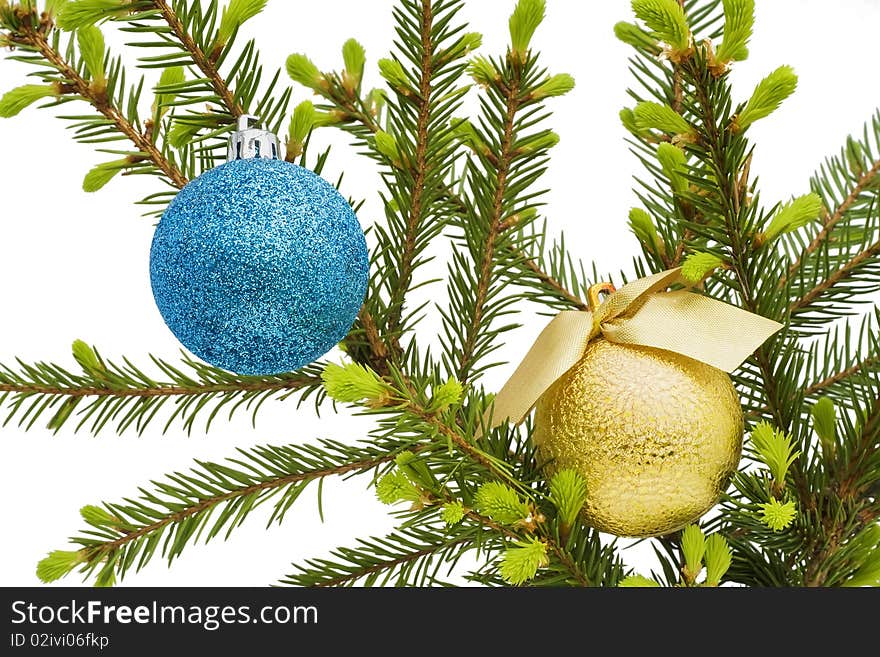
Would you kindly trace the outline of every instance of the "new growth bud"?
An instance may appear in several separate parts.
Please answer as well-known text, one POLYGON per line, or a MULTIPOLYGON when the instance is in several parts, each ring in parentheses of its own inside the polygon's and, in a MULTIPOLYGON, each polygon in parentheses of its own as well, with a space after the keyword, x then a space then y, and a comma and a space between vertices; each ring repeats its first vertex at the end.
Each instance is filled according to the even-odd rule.
POLYGON ((315 90, 323 89, 327 87, 327 82, 324 76, 307 56, 300 54, 293 54, 288 57, 286 64, 286 68, 290 78, 308 88, 315 90))

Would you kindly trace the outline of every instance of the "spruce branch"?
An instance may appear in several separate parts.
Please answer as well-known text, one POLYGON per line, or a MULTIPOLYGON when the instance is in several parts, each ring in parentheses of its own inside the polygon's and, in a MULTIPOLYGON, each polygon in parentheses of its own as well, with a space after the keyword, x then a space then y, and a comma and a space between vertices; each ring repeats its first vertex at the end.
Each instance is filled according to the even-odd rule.
POLYGON ((880 194, 880 114, 866 124, 861 137, 849 137, 839 155, 828 159, 810 181, 813 191, 821 196, 826 208, 820 231, 813 236, 813 231, 803 231, 784 241, 784 249, 791 262, 781 279, 780 289, 789 292, 792 324, 805 333, 820 331, 825 321, 842 317, 857 312, 855 306, 878 288, 875 272, 880 263, 880 194))
POLYGON ((509 465, 502 460, 486 452, 468 438, 457 423, 444 421, 437 413, 430 410, 413 399, 409 399, 404 408, 409 415, 427 426, 432 433, 436 432, 447 443, 453 445, 473 462, 480 465, 492 476, 517 488, 523 489, 522 483, 511 474, 509 465))
POLYGON ((165 0, 149 0, 168 25, 171 31, 184 49, 190 54, 193 63, 205 76, 210 82, 211 86, 223 105, 234 119, 246 113, 224 78, 220 73, 216 65, 217 57, 205 53, 187 30, 172 6, 165 0))
MULTIPOLYGON (((880 317, 876 309, 857 322, 850 321, 827 332, 823 338, 816 341, 810 346, 806 362, 808 371, 795 379, 806 401, 815 401, 821 396, 828 396, 845 408, 854 410, 853 391, 863 391, 876 390, 880 366, 880 339, 876 327, 880 317)), ((751 407, 746 415, 750 419, 767 417, 768 407, 751 407)))
POLYGON ((570 309, 586 311, 589 310, 589 305, 578 295, 574 293, 556 277, 552 275, 539 265, 536 260, 529 258, 522 259, 524 269, 533 274, 542 287, 547 290, 566 306, 570 309))
MULTIPOLYGON (((687 199, 692 176, 698 179, 705 173, 694 169, 694 160, 689 156, 685 162, 678 162, 672 175, 662 164, 662 157, 671 153, 672 144, 668 142, 669 137, 639 129, 633 109, 625 108, 621 113, 621 120, 632 135, 630 140, 631 150, 651 175, 645 179, 637 177, 636 195, 646 209, 650 230, 658 238, 640 239, 646 260, 645 264, 637 263, 641 273, 647 270, 654 272, 681 266, 690 250, 700 250, 707 242, 695 227, 705 222, 707 217, 687 199)), ((630 70, 640 87, 629 92, 636 102, 667 107, 672 111, 667 118, 681 129, 697 120, 691 104, 684 102, 692 90, 686 87, 681 66, 671 64, 667 58, 658 57, 663 44, 630 38, 626 35, 634 29, 645 33, 641 27, 633 25, 626 31, 617 30, 618 37, 636 49, 636 55, 630 59, 630 70)), ((679 0, 677 4, 683 9, 694 43, 705 43, 722 35, 720 0, 701 2, 679 0)), ((685 59, 689 52, 685 49, 677 59, 685 59)))
POLYGON ((502 127, 502 134, 499 151, 495 156, 497 171, 497 177, 489 216, 482 218, 487 226, 479 251, 478 263, 479 267, 473 298, 468 302, 472 309, 467 318, 467 325, 464 331, 464 340, 460 348, 456 376, 463 382, 467 382, 476 360, 478 341, 481 336, 490 288, 495 276, 496 242, 502 229, 505 208, 504 201, 507 193, 508 179, 513 159, 513 149, 515 122, 520 103, 518 81, 514 81, 512 86, 505 90, 506 107, 502 127))
MULTIPOLYGON (((866 405, 867 410, 858 427, 847 422, 839 447, 840 456, 830 464, 834 482, 832 491, 824 492, 819 501, 820 507, 827 507, 827 515, 822 518, 823 532, 809 537, 803 574, 805 586, 824 586, 845 583, 845 576, 840 563, 846 555, 860 548, 859 539, 866 531, 870 533, 880 515, 880 504, 875 493, 880 477, 880 394, 866 405)), ((866 561, 868 556, 863 554, 860 561, 866 561)))
MULTIPOLYGON (((541 303, 547 294, 564 307, 584 310, 589 309, 581 294, 589 287, 584 277, 579 281, 569 278, 569 271, 573 270, 574 264, 564 248, 564 239, 561 248, 553 248, 548 259, 543 252, 543 232, 535 235, 534 244, 541 244, 538 248, 527 248, 526 244, 503 244, 504 257, 517 267, 517 272, 505 272, 511 282, 536 288, 539 295, 534 299, 541 303), (532 252, 538 252, 538 257, 528 254, 532 252)), ((369 102, 362 97, 333 93, 333 87, 323 95, 331 104, 324 108, 338 113, 342 120, 335 122, 334 126, 347 131, 364 140, 367 146, 370 142, 369 135, 376 135, 381 129, 376 113, 368 110, 369 102)), ((442 183, 440 199, 452 214, 461 217, 467 215, 470 205, 454 187, 453 182, 442 183)), ((377 338, 370 343, 374 354, 387 350, 377 338)), ((410 166, 408 161, 401 164, 410 166)), ((319 94, 324 91, 318 87, 319 94)))
POLYGON ((519 534, 472 510, 465 511, 457 523, 448 524, 437 510, 440 502, 453 503, 449 496, 436 499, 432 506, 415 514, 398 530, 382 538, 361 539, 355 548, 340 548, 332 552, 329 558, 310 558, 281 580, 283 585, 316 587, 367 586, 392 584, 396 586, 423 586, 443 583, 439 578, 440 571, 445 564, 450 572, 465 553, 476 550, 492 553, 502 549, 505 540, 518 540, 519 534))
POLYGON ((880 369, 880 352, 876 352, 873 356, 870 356, 859 361, 847 368, 828 376, 821 380, 807 386, 804 390, 804 396, 808 398, 813 398, 818 395, 826 392, 830 389, 848 381, 848 380, 857 375, 863 375, 867 377, 878 375, 878 369, 880 369))
MULTIPOLYGON (((804 259, 817 252, 821 247, 827 243, 832 236, 835 228, 846 216, 848 211, 859 201, 860 197, 880 180, 880 158, 864 171, 855 181, 848 193, 832 212, 826 212, 821 230, 816 234, 803 251, 799 258, 792 263, 789 268, 788 277, 794 276, 802 266, 804 259)), ((780 280, 780 286, 784 285, 787 279, 780 280)))
MULTIPOLYGON (((712 173, 713 183, 708 184, 708 201, 691 196, 693 203, 704 206, 703 214, 714 214, 722 219, 723 231, 704 229, 707 237, 727 246, 724 256, 732 273, 739 304, 754 314, 779 314, 776 300, 759 292, 762 282, 758 277, 759 272, 765 275, 781 269, 780 265, 765 259, 758 264, 753 245, 758 223, 758 207, 750 198, 753 187, 748 180, 749 148, 740 131, 731 129, 735 124, 734 117, 730 116, 729 83, 723 77, 720 81, 711 74, 703 55, 698 52, 693 58, 682 64, 684 78, 694 91, 694 113, 699 117, 705 143, 692 149, 712 173)), ((784 379, 779 372, 793 367, 786 363, 795 349, 791 343, 774 346, 772 341, 758 348, 752 358, 755 377, 746 384, 761 396, 764 405, 777 428, 787 429, 800 406, 802 397, 793 377, 784 379)), ((800 503, 808 507, 812 495, 807 477, 795 463, 791 470, 800 503)), ((765 108, 760 107, 755 111, 760 114, 765 108)), ((774 97, 772 104, 779 106, 774 97)))
MULTIPOLYGON (((347 342, 348 350, 356 359, 387 352, 387 358, 399 361, 406 351, 400 341, 421 308, 407 308, 408 293, 422 283, 414 283, 417 269, 428 261, 423 255, 430 241, 440 235, 451 213, 447 193, 456 155, 456 145, 449 124, 466 90, 458 80, 465 65, 464 57, 479 44, 480 36, 463 32, 465 26, 455 20, 462 3, 458 0, 404 0, 394 13, 403 45, 389 58, 378 63, 391 92, 361 94, 360 84, 353 85, 350 71, 323 73, 304 55, 291 55, 286 65, 292 78, 317 92, 327 103, 318 107, 333 117, 337 126, 352 133, 370 156, 385 167, 383 176, 387 190, 386 207, 387 225, 376 225, 377 246, 372 257, 378 268, 361 321, 347 342), (386 118, 384 126, 380 121, 380 112, 386 118)), ((343 59, 353 49, 350 43, 343 47, 343 59)))
MULTIPOLYGON (((437 404, 436 399, 426 400, 419 391, 426 387, 423 382, 413 380, 411 375, 393 366, 383 381, 376 372, 355 363, 344 366, 329 365, 322 374, 326 391, 334 400, 344 403, 362 402, 367 412, 388 415, 399 420, 391 423, 390 434, 401 435, 403 427, 399 424, 400 420, 406 421, 408 430, 415 435, 425 435, 440 440, 439 444, 452 450, 457 449, 483 470, 483 477, 490 476, 522 490, 523 486, 511 473, 511 466, 503 460, 481 448, 471 436, 455 419, 454 411, 450 410, 451 403, 437 404)), ((462 388, 459 382, 453 379, 440 386, 435 380, 433 388, 439 392, 452 381, 460 397, 462 388)), ((480 404, 485 412, 485 401, 480 404)))
MULTIPOLYGON (((870 487, 874 463, 865 457, 835 465, 835 453, 871 454, 870 441, 854 426, 845 432, 851 445, 819 453, 809 447, 809 439, 800 428, 804 411, 802 380, 806 360, 792 340, 782 337, 758 349, 736 379, 750 408, 760 399, 762 412, 772 419, 774 436, 792 435, 773 455, 776 471, 771 483, 765 477, 740 473, 736 479, 737 495, 731 497, 717 526, 731 536, 733 549, 733 578, 747 583, 790 582, 804 575, 806 583, 831 581, 824 573, 840 576, 839 555, 847 551, 865 518, 875 517, 863 489, 843 491, 850 495, 841 509, 841 494, 827 494, 828 487, 843 480, 870 487), (795 459, 795 449, 805 454, 795 459)), ((751 148, 743 133, 751 123, 770 114, 793 91, 796 81, 790 70, 783 66, 763 81, 743 110, 735 110, 725 70, 715 70, 709 47, 699 43, 693 53, 670 64, 681 72, 683 95, 682 109, 697 138, 684 143, 687 152, 696 162, 688 176, 690 190, 677 190, 692 211, 677 222, 708 246, 696 256, 724 263, 725 268, 707 279, 706 290, 758 314, 785 319, 789 310, 787 298, 779 299, 777 282, 790 269, 784 257, 787 248, 770 247, 760 229, 769 224, 757 201, 757 191, 749 176, 751 148), (698 217, 713 217, 714 222, 698 221, 698 217)), ((805 203, 803 212, 797 204, 779 213, 768 229, 778 234, 798 227, 810 218, 805 203)), ((650 114, 658 119, 641 127, 677 132, 685 125, 673 121, 670 108, 650 114)), ((669 197, 653 194, 642 197, 650 209, 663 216, 670 211, 669 197)), ((649 168, 659 169, 650 157, 649 143, 637 142, 637 152, 649 168)), ((852 367, 852 363, 827 377, 829 386, 852 367)), ((757 448, 769 459, 768 443, 758 443, 757 448)), ((845 266, 840 279, 832 278, 829 287, 851 274, 845 266)), ((871 241, 861 247, 870 252, 871 241)), ((726 570, 729 559, 719 561, 726 570)), ((814 208, 814 197, 805 197, 814 208)), ((851 403, 860 414, 857 400, 851 403)))
MULTIPOLYGON (((834 290, 839 284, 855 277, 862 269, 869 268, 876 269, 880 268, 880 239, 857 253, 850 259, 819 283, 793 301, 789 307, 790 314, 794 315, 807 309, 834 290)), ((878 287, 876 282, 868 289, 861 292, 872 291, 878 287)))
POLYGON ((134 125, 121 109, 113 105, 106 92, 93 86, 89 80, 85 79, 57 48, 57 39, 51 42, 45 33, 52 28, 47 25, 45 29, 36 29, 30 24, 26 22, 21 24, 21 32, 7 34, 6 38, 12 44, 39 54, 59 75, 65 92, 79 97, 88 102, 137 148, 140 156, 151 161, 164 176, 174 187, 181 188, 186 184, 187 180, 175 164, 171 162, 147 134, 134 125))
POLYGON ((427 531, 417 526, 404 528, 382 538, 360 539, 356 548, 339 548, 332 553, 330 558, 310 559, 301 565, 297 565, 294 573, 283 577, 280 583, 284 585, 322 588, 349 586, 384 586, 390 583, 399 586, 423 586, 441 583, 438 574, 443 565, 455 561, 464 553, 472 549, 476 539, 474 527, 442 540, 437 540, 435 531, 427 531))
MULTIPOLYGON (((704 56, 699 53, 681 65, 684 78, 693 89, 693 112, 700 119, 703 143, 690 149, 713 174, 714 182, 707 184, 708 200, 690 196, 694 204, 705 208, 702 214, 716 214, 723 223, 723 232, 702 227, 707 237, 727 246, 724 259, 728 262, 742 307, 753 313, 762 314, 767 298, 759 295, 752 245, 754 238, 757 208, 750 198, 751 185, 748 180, 748 146, 741 134, 731 130, 732 116, 718 115, 724 106, 717 101, 720 93, 723 99, 729 95, 729 83, 726 79, 718 80, 710 74, 704 56)), ((783 390, 776 385, 776 370, 768 345, 763 345, 753 354, 761 382, 760 388, 770 413, 778 426, 786 426, 791 406, 783 390)), ((692 225, 693 230, 701 229, 692 225)))
MULTIPOLYGON (((187 176, 193 178, 222 161, 226 153, 226 136, 238 117, 244 114, 256 114, 267 128, 277 133, 286 119, 292 91, 280 85, 281 71, 265 78, 255 40, 251 39, 241 48, 235 48, 235 39, 242 24, 260 12, 267 3, 263 0, 233 0, 221 11, 218 2, 194 3, 183 0, 142 0, 130 6, 130 11, 110 17, 121 24, 121 31, 134 36, 130 45, 150 54, 138 58, 143 69, 185 68, 188 78, 172 86, 175 99, 166 109, 172 110, 164 120, 154 120, 151 126, 157 137, 182 153, 181 159, 187 176)), ((320 157, 315 168, 323 166, 320 157)), ((304 156, 299 163, 306 165, 304 156)))
MULTIPOLYGON (((526 540, 523 535, 472 510, 466 511, 458 522, 451 525, 438 516, 436 505, 408 520, 402 529, 384 537, 360 540, 357 547, 335 549, 329 558, 310 559, 296 568, 296 572, 283 578, 281 584, 296 586, 332 587, 357 585, 366 586, 393 584, 397 586, 421 586, 444 583, 437 578, 441 568, 446 565, 450 571, 465 553, 478 550, 486 556, 499 553, 510 543, 526 540)), ((544 543, 567 579, 582 587, 591 585, 580 561, 556 542, 544 540, 544 543)))
POLYGON ((227 409, 230 418, 239 410, 250 410, 255 418, 262 404, 272 398, 283 400, 297 394, 302 401, 314 393, 318 404, 323 397, 319 364, 295 373, 269 377, 243 377, 211 367, 185 356, 179 366, 151 356, 152 362, 168 380, 158 381, 127 359, 121 364, 106 360, 90 347, 78 341, 73 347, 82 371, 76 374, 59 365, 44 362, 29 364, 19 361, 17 370, 0 364, 0 407, 7 406, 9 410, 3 424, 7 424, 17 417, 19 426, 29 429, 43 416, 49 415, 48 427, 57 432, 68 422, 78 418, 75 431, 86 427, 95 435, 112 424, 119 435, 130 429, 142 433, 158 417, 160 410, 170 404, 174 407, 163 427, 166 432, 177 419, 189 433, 201 415, 206 414, 206 432, 220 412, 227 409))
MULTIPOLYGON (((504 231, 517 229, 522 219, 529 219, 522 228, 532 230, 519 241, 506 242, 501 245, 501 259, 510 264, 511 269, 499 273, 510 283, 525 288, 533 293, 528 296, 532 301, 544 305, 549 303, 562 309, 588 310, 589 306, 584 299, 591 284, 586 275, 582 263, 577 263, 566 247, 564 235, 560 234, 559 239, 548 247, 546 243, 547 222, 539 229, 529 222, 536 217, 536 213, 527 213, 525 217, 518 215, 505 219, 504 231)), ((449 186, 443 194, 457 217, 467 216, 470 207, 463 197, 449 186)))
MULTIPOLYGON (((463 414, 421 401, 419 390, 425 387, 394 370, 386 381, 394 381, 392 390, 375 390, 375 375, 364 381, 362 372, 355 364, 333 371, 333 388, 339 400, 362 399, 366 412, 382 416, 386 437, 412 435, 414 454, 402 453, 397 460, 399 468, 388 473, 377 485, 377 492, 384 503, 408 502, 416 509, 456 506, 462 508, 464 516, 476 521, 514 542, 528 539, 536 533, 547 546, 556 575, 564 580, 584 585, 617 577, 612 551, 602 549, 593 533, 572 519, 561 538, 554 527, 547 525, 534 494, 524 483, 538 477, 533 456, 510 451, 514 432, 504 435, 485 434, 478 441, 469 439, 469 427, 481 427, 488 403, 480 393, 461 401, 463 414), (466 511, 460 495, 469 507, 466 511)), ((433 386, 435 400, 449 383, 433 386)), ((568 508, 577 503, 570 499, 568 508)))
MULTIPOLYGON (((504 56, 496 59, 477 57, 471 63, 470 74, 485 90, 478 122, 460 121, 456 130, 463 144, 473 151, 467 162, 463 183, 463 194, 468 201, 464 215, 455 218, 458 231, 449 272, 449 307, 443 311, 444 333, 444 365, 464 384, 476 379, 493 364, 480 362, 496 349, 499 336, 516 324, 499 325, 499 321, 512 313, 517 296, 504 290, 505 282, 514 278, 514 272, 539 265, 529 253, 535 242, 527 232, 536 217, 542 191, 534 188, 544 171, 549 151, 559 140, 554 132, 537 127, 549 114, 544 103, 549 96, 544 90, 554 88, 553 94, 561 94, 572 88, 569 76, 550 76, 540 68, 538 54, 513 44, 531 36, 543 16, 543 3, 519 0, 510 22, 512 44, 504 56)), ((542 286, 555 277, 546 273, 536 279, 542 286)), ((570 293, 563 297, 578 297, 570 293)))
POLYGON ((364 473, 392 460, 403 444, 367 442, 353 446, 331 441, 321 441, 313 445, 277 447, 270 446, 239 450, 239 454, 223 463, 200 462, 190 471, 168 475, 166 481, 154 482, 152 490, 140 488, 140 498, 83 509, 83 515, 89 527, 70 541, 79 546, 78 558, 66 572, 52 572, 53 580, 77 567, 86 576, 95 575, 98 583, 120 580, 132 569, 141 570, 158 553, 171 562, 189 546, 203 539, 205 543, 222 534, 227 540, 251 513, 264 504, 272 502, 272 511, 268 524, 283 522, 291 506, 309 484, 325 478, 364 473))
POLYGON ((403 240, 403 250, 398 260, 399 274, 398 279, 390 291, 388 314, 384 327, 387 335, 394 336, 399 328, 403 312, 405 297, 412 283, 417 249, 417 238, 425 218, 424 207, 426 200, 426 179, 430 165, 428 157, 429 137, 429 124, 432 118, 433 82, 435 75, 434 55, 436 47, 432 33, 435 9, 431 0, 422 0, 420 14, 420 56, 418 78, 418 97, 415 101, 417 113, 415 128, 415 150, 412 172, 411 199, 403 240))

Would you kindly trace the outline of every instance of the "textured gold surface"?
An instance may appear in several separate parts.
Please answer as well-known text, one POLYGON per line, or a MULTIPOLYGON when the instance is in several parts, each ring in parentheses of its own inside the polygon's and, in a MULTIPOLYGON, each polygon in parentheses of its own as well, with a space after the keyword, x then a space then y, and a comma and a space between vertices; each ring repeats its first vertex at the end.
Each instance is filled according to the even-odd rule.
POLYGON ((742 409, 730 379, 724 372, 679 354, 652 348, 615 344, 601 338, 591 342, 581 360, 549 388, 536 405, 534 437, 539 455, 551 472, 572 467, 586 478, 588 495, 584 513, 588 523, 599 530, 621 536, 655 536, 677 530, 702 515, 715 504, 740 460, 743 428, 742 409))

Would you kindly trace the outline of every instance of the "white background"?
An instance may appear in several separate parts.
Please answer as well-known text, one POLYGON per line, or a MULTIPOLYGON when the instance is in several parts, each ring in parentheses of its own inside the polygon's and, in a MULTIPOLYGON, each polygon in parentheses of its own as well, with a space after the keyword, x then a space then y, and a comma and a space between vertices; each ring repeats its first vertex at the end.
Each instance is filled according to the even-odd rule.
MULTIPOLYGON (((63 122, 53 119, 48 112, 31 109, 14 119, 0 122, 0 362, 48 360, 75 367, 68 346, 81 337, 112 359, 125 355, 145 365, 148 352, 174 360, 179 346, 162 321, 150 296, 148 254, 153 227, 132 202, 155 188, 153 180, 117 179, 96 195, 81 192, 82 176, 105 157, 72 142, 63 122)), ((319 423, 310 409, 278 402, 265 405, 254 430, 245 414, 205 435, 201 424, 190 438, 175 427, 162 437, 159 422, 145 436, 72 434, 72 423, 56 436, 38 426, 27 433, 13 424, 0 430, 0 497, 3 509, 0 585, 35 585, 34 564, 50 549, 65 549, 67 538, 82 527, 77 511, 83 505, 135 495, 137 487, 170 471, 188 468, 194 458, 220 460, 240 446, 311 441, 319 436, 350 441, 365 436, 365 420, 327 413, 319 423)), ((549 16, 534 40, 551 72, 570 72, 578 81, 576 92, 554 103, 553 127, 562 137, 545 184, 552 188, 546 213, 554 229, 566 229, 569 247, 580 257, 598 262, 600 271, 627 268, 638 246, 624 224, 634 197, 630 190, 635 164, 626 147, 616 114, 628 101, 627 48, 613 39, 612 24, 630 17, 628 1, 597 3, 549 0, 549 16)), ((761 77, 780 64, 792 64, 800 75, 799 92, 775 115, 754 128, 752 135, 759 145, 753 169, 760 175, 765 203, 806 192, 810 175, 825 156, 837 151, 849 133, 858 132, 880 102, 877 74, 877 44, 880 8, 876 0, 758 2, 758 17, 749 60, 733 73, 739 96, 744 99, 761 77)), ((127 576, 126 585, 265 585, 290 571, 290 563, 352 542, 356 536, 381 535, 393 526, 385 510, 359 480, 325 485, 325 523, 319 522, 313 490, 303 496, 283 526, 264 531, 266 516, 258 512, 228 541, 190 547, 170 569, 157 557, 145 571, 127 576)), ((259 37, 266 68, 282 66, 289 52, 306 52, 323 69, 341 67, 340 45, 353 35, 365 45, 373 67, 393 39, 389 0, 335 0, 331 3, 275 1, 244 30, 259 37)), ((370 201, 359 217, 365 227, 378 217, 376 172, 331 130, 321 137, 337 144, 328 171, 346 170, 345 193, 370 201)), ((504 47, 512 0, 470 0, 464 14, 473 29, 485 34, 483 53, 497 53, 504 47)), ((546 322, 529 309, 519 317, 525 327, 509 337, 503 356, 514 361, 546 322)), ((0 65, 0 93, 26 81, 24 65, 3 61, 0 65)), ((628 562, 646 573, 654 564, 644 545, 624 553, 628 562)), ((486 385, 497 387, 511 370, 505 366, 486 378, 486 385)), ((434 316, 419 331, 429 339, 439 327, 434 316)), ((295 102, 309 97, 298 87, 295 102)), ((75 574, 63 583, 79 583, 75 574)))

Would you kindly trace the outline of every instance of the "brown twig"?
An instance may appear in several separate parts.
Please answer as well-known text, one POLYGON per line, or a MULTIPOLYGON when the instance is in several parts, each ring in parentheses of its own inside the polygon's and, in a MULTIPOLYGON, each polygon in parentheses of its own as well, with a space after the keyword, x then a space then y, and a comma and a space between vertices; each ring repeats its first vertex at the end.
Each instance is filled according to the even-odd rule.
POLYGON ((111 553, 125 545, 174 523, 181 521, 231 499, 242 497, 272 489, 282 488, 303 481, 311 481, 330 476, 336 476, 358 471, 368 470, 384 463, 392 461, 397 454, 391 454, 349 463, 332 468, 288 475, 236 490, 202 499, 197 503, 129 533, 115 540, 100 544, 97 548, 85 548, 84 553, 91 555, 97 554, 99 558, 106 554, 111 553))
POLYGON ((397 335, 403 313, 405 298, 411 284, 413 274, 417 235, 423 219, 423 209, 425 204, 426 178, 430 165, 428 158, 429 129, 431 116, 433 61, 432 45, 433 9, 431 0, 422 0, 421 40, 422 56, 420 67, 420 79, 416 128, 415 160, 413 164, 414 179, 411 194, 411 204, 404 238, 403 249, 399 261, 398 283, 392 291, 388 305, 389 311, 385 324, 386 338, 390 340, 396 351, 400 350, 397 335))
POLYGON ((456 540, 448 541, 419 550, 400 557, 367 567, 355 572, 346 574, 319 582, 313 585, 316 588, 328 588, 335 587, 345 584, 355 583, 372 574, 389 570, 399 565, 413 562, 422 557, 430 555, 442 550, 474 541, 471 536, 465 536, 456 540))
POLYGON ((580 568, 574 561, 569 553, 565 550, 554 540, 548 540, 547 544, 554 553, 560 562, 572 575, 576 583, 581 587, 590 587, 593 585, 580 568))
POLYGON ((859 253, 844 265, 836 270, 821 282, 791 304, 788 311, 792 314, 808 306, 824 293, 846 277, 869 259, 880 254, 880 240, 859 253))
POLYGON ((681 238, 677 243, 673 258, 669 259, 668 256, 663 258, 666 269, 672 269, 681 265, 685 254, 685 250, 688 242, 694 237, 694 233, 690 229, 686 229, 681 238))
POLYGON ((233 118, 237 118, 246 112, 235 99, 235 95, 219 72, 213 59, 204 53, 188 32, 175 12, 165 0, 152 0, 154 6, 159 11, 174 35, 185 49, 189 52, 194 64, 200 69, 210 83, 213 89, 233 118))
POLYGON ((804 250, 799 258, 790 266, 788 274, 781 279, 779 286, 782 287, 799 270, 804 259, 813 253, 830 238, 833 228, 843 219, 847 212, 858 199, 862 193, 880 174, 880 159, 874 163, 872 167, 862 175, 848 195, 833 213, 827 213, 821 230, 804 250))
POLYGON ((371 314, 364 308, 363 308, 358 315, 369 345, 374 356, 381 361, 387 361, 389 355, 388 350, 385 344, 382 340, 381 334, 371 314))
POLYGON ((804 395, 809 397, 818 393, 830 386, 835 384, 858 373, 862 370, 870 367, 876 364, 880 364, 880 354, 876 354, 850 367, 809 386, 804 391, 804 395))
POLYGON ((496 466, 487 455, 474 445, 470 443, 460 431, 458 425, 450 425, 443 422, 437 416, 426 409, 414 403, 409 403, 408 408, 409 412, 430 426, 475 462, 481 465, 495 477, 516 487, 521 489, 521 484, 507 473, 496 466))
POLYGON ((469 371, 473 360, 490 286, 493 278, 496 243, 501 231, 501 225, 504 218, 504 198, 507 192, 508 178, 513 159, 514 127, 515 117, 520 105, 518 84, 514 83, 505 89, 507 99, 503 133, 497 168, 497 181, 491 215, 488 219, 488 227, 482 255, 483 259, 477 281, 474 302, 474 310, 466 330, 466 338, 463 345, 457 373, 460 381, 464 382, 468 381, 469 371))
POLYGON ((176 166, 165 158, 154 142, 136 128, 119 109, 112 105, 104 92, 98 92, 71 66, 61 54, 54 49, 42 32, 26 26, 21 37, 10 37, 12 41, 21 43, 38 51, 61 75, 74 93, 87 101, 133 143, 137 149, 153 162, 156 166, 175 187, 183 188, 188 181, 176 166))
POLYGON ((300 378, 269 383, 253 383, 206 385, 196 388, 177 386, 159 386, 155 388, 126 388, 74 387, 4 384, 0 384, 0 393, 31 394, 62 396, 76 398, 91 397, 140 398, 186 396, 220 393, 245 392, 265 392, 295 390, 312 385, 321 385, 321 378, 304 376, 300 378))
POLYGON ((530 271, 543 283, 548 287, 554 290, 560 297, 564 299, 575 309, 585 311, 589 310, 589 305, 576 295, 570 291, 555 278, 547 273, 532 259, 527 258, 523 260, 523 265, 530 271))

